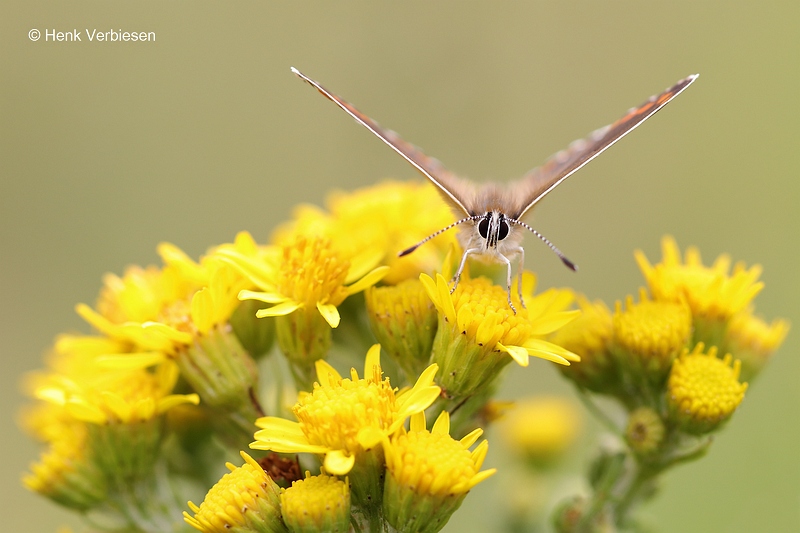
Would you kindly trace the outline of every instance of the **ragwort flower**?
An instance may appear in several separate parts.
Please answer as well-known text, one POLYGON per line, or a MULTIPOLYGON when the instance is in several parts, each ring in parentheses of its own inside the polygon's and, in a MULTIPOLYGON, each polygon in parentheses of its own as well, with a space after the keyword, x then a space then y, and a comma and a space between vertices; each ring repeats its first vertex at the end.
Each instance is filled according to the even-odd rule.
POLYGON ((581 429, 582 423, 580 415, 576 408, 565 399, 557 397, 531 397, 516 403, 501 423, 502 433, 508 445, 530 465, 535 468, 551 466, 560 459, 574 442, 581 429))
MULTIPOLYGON (((576 354, 543 339, 547 336, 577 317, 581 311, 565 311, 573 297, 569 291, 548 290, 534 297, 527 296, 525 308, 517 301, 517 313, 513 312, 508 303, 506 290, 493 284, 486 278, 467 279, 465 275, 452 295, 449 285, 441 274, 437 274, 436 281, 423 273, 420 278, 439 313, 439 323, 434 343, 432 360, 442 368, 440 384, 448 396, 453 398, 469 396, 483 389, 497 377, 499 371, 514 359, 520 366, 527 366, 531 355, 564 365, 581 360, 576 354)), ((531 294, 536 280, 532 273, 526 272, 523 279, 524 293, 531 294)))
POLYGON ((281 518, 280 503, 280 489, 255 460, 245 453, 240 453, 246 464, 237 467, 230 463, 225 464, 230 471, 226 474, 208 491, 203 502, 199 506, 189 501, 188 505, 195 516, 183 511, 184 521, 196 529, 204 533, 229 533, 238 531, 260 533, 289 533, 281 518))
POLYGON ((283 352, 289 360, 297 383, 301 387, 311 386, 314 361, 325 358, 331 343, 331 328, 338 327, 340 320, 339 305, 349 296, 359 292, 376 283, 386 274, 388 267, 376 265, 374 254, 367 253, 350 260, 345 259, 332 247, 329 238, 298 236, 292 242, 281 246, 279 252, 263 258, 254 258, 228 250, 221 250, 218 255, 238 268, 259 290, 244 290, 239 293, 240 300, 254 300, 274 305, 257 311, 256 317, 277 317, 276 327, 278 342, 283 352))
POLYGON ((640 302, 634 303, 632 296, 626 297, 625 308, 618 300, 613 320, 613 333, 615 352, 619 358, 618 364, 621 370, 628 378, 628 384, 633 386, 655 384, 660 389, 675 359, 690 342, 692 337, 692 315, 687 305, 679 301, 651 301, 643 288, 640 293, 640 302))
POLYGON ((215 326, 226 322, 238 305, 237 295, 240 290, 249 286, 249 282, 228 265, 208 256, 198 264, 176 247, 167 243, 163 243, 157 248, 165 263, 164 268, 130 266, 122 277, 111 274, 105 276, 96 311, 84 304, 79 304, 75 309, 87 322, 109 337, 131 343, 139 353, 162 353, 170 357, 191 344, 196 335, 207 334, 215 326))
POLYGON ((482 434, 482 429, 476 429, 460 440, 456 440, 450 436, 450 415, 444 410, 439 416, 431 429, 427 429, 424 411, 411 416, 410 431, 401 430, 384 441, 387 470, 383 508, 386 519, 398 531, 411 531, 431 533, 441 530, 472 488, 495 473, 496 469, 480 470, 488 450, 488 442, 484 440, 472 451, 468 450, 482 434))
POLYGON ((750 380, 755 377, 770 359, 772 355, 784 341, 789 329, 788 321, 781 319, 775 319, 770 325, 747 310, 734 316, 730 320, 726 329, 723 350, 733 354, 741 361, 742 367, 741 376, 743 381, 750 380))
POLYGON ((680 251, 674 239, 670 236, 665 236, 662 240, 662 262, 654 265, 650 263, 640 249, 635 252, 635 258, 646 280, 651 294, 655 300, 664 300, 677 302, 685 301, 691 309, 697 333, 695 339, 719 346, 726 321, 736 314, 745 311, 763 287, 763 282, 758 281, 762 269, 758 264, 748 268, 741 262, 736 263, 731 273, 731 258, 724 254, 718 257, 711 267, 707 267, 702 264, 699 251, 694 247, 689 247, 686 252, 685 261, 682 261, 680 251))
POLYGON ((402 369, 409 380, 421 373, 428 364, 438 319, 437 313, 422 283, 417 279, 409 279, 392 286, 370 287, 365 293, 366 306, 372 331, 382 347, 402 369))
POLYGON ((608 393, 618 388, 616 369, 610 350, 610 346, 613 336, 613 326, 612 315, 608 307, 601 300, 591 302, 582 295, 577 295, 576 299, 582 314, 552 334, 549 339, 553 343, 581 357, 580 364, 567 366, 559 364, 558 369, 563 375, 581 387, 595 392, 608 393))
POLYGON ((343 378, 326 361, 317 361, 317 380, 311 393, 302 392, 292 410, 298 421, 294 422, 276 417, 266 417, 256 420, 259 429, 250 448, 286 453, 310 453, 324 456, 323 464, 326 472, 336 475, 349 475, 355 503, 364 507, 379 505, 383 463, 382 451, 377 446, 381 435, 390 435, 399 429, 408 417, 429 407, 439 395, 441 389, 432 382, 438 366, 432 364, 419 378, 413 388, 397 393, 387 378, 383 379, 380 363, 380 345, 374 345, 367 353, 363 378, 359 378, 355 369, 351 369, 350 378, 343 378))
POLYGON ((318 532, 345 533, 350 532, 351 506, 350 493, 348 482, 323 474, 312 477, 307 470, 305 479, 294 481, 291 487, 281 490, 281 510, 284 521, 292 533, 314 533, 318 532))
POLYGON ((350 259, 361 256, 366 251, 372 251, 374 259, 390 268, 383 281, 389 284, 395 284, 406 279, 416 278, 420 272, 433 272, 439 265, 450 247, 456 244, 456 236, 451 232, 443 234, 410 255, 399 259, 398 252, 414 244, 423 238, 449 225, 452 221, 452 213, 433 186, 427 183, 387 181, 351 192, 336 192, 330 195, 326 203, 328 212, 312 206, 302 205, 295 211, 294 220, 275 231, 275 242, 282 245, 291 243, 297 235, 319 235, 330 239, 333 248, 345 258, 350 259))
POLYGON ((721 360, 716 357, 716 347, 709 348, 708 353, 703 353, 704 347, 700 342, 692 352, 685 351, 674 363, 668 380, 667 397, 671 415, 684 431, 694 434, 708 433, 716 429, 731 416, 743 399, 748 383, 740 383, 739 378, 741 364, 738 360, 732 363, 732 357, 729 353, 721 360))
POLYGON ((411 414, 425 409, 439 396, 440 388, 434 384, 433 379, 438 367, 432 364, 419 378, 413 388, 398 395, 391 386, 388 378, 383 379, 380 364, 380 345, 374 345, 367 353, 363 378, 359 378, 355 369, 351 369, 350 378, 344 378, 325 361, 317 361, 317 380, 311 393, 300 393, 297 403, 292 410, 299 422, 295 422, 275 417, 258 418, 256 424, 261 430, 255 433, 255 441, 251 445, 252 449, 270 450, 281 453, 312 453, 325 455, 324 467, 330 474, 345 475, 352 469, 358 454, 374 445, 373 441, 365 442, 360 436, 364 428, 377 428, 382 434, 390 434, 397 430, 411 414))
MULTIPOLYGON (((107 354, 117 358, 116 364, 155 364, 168 358, 177 362, 182 375, 201 396, 205 406, 230 412, 239 412, 246 425, 250 425, 257 415, 247 392, 257 387, 258 375, 253 359, 241 345, 229 322, 239 304, 238 292, 253 285, 233 267, 213 255, 206 255, 198 264, 173 245, 162 243, 158 250, 165 264, 163 268, 129 267, 124 276, 107 275, 95 310, 84 304, 79 304, 76 309, 83 318, 103 334, 120 343, 119 351, 107 354)), ((240 233, 234 243, 219 248, 258 255, 263 253, 246 233, 240 233)))

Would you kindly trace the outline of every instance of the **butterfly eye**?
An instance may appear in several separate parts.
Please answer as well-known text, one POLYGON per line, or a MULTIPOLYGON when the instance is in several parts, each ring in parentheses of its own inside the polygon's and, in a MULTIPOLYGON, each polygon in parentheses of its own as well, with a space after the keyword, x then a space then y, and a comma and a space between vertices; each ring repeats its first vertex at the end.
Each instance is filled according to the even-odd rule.
POLYGON ((487 215, 479 222, 478 227, 479 233, 484 239, 488 238, 489 223, 490 219, 487 215))
POLYGON ((505 220, 501 219, 499 225, 498 240, 502 240, 504 239, 508 236, 509 230, 509 226, 507 222, 505 220))

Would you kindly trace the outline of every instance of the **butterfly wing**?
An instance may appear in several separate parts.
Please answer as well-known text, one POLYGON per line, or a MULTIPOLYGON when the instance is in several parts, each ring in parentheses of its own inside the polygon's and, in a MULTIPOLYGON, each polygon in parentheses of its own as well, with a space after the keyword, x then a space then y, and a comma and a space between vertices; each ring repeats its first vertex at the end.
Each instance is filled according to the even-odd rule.
POLYGON ((291 67, 293 73, 314 87, 324 96, 332 101, 360 124, 366 128, 394 150, 438 187, 446 200, 455 208, 461 211, 467 216, 474 215, 466 206, 473 203, 471 197, 475 195, 473 186, 450 172, 437 160, 427 156, 415 146, 403 140, 393 131, 384 129, 371 119, 359 111, 353 106, 326 89, 322 85, 303 74, 295 68, 291 67))
POLYGON ((575 141, 568 148, 557 153, 549 159, 540 167, 534 169, 513 185, 515 201, 518 198, 519 204, 509 215, 518 220, 522 218, 538 201, 563 181, 661 109, 697 79, 699 75, 695 74, 680 81, 662 93, 653 96, 640 106, 630 109, 627 114, 615 122, 593 132, 586 138, 575 141))

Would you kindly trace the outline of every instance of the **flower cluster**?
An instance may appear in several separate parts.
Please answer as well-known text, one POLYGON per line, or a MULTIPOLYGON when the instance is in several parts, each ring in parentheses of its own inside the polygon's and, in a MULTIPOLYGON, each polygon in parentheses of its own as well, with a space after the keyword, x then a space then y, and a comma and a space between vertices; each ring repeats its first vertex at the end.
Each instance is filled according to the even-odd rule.
MULTIPOLYGON (((347 531, 351 520, 372 531, 382 530, 384 522, 399 531, 438 531, 462 502, 471 487, 493 474, 494 470, 480 471, 488 446, 485 440, 471 453, 468 449, 482 433, 478 429, 458 442, 449 436, 449 417, 444 412, 430 431, 425 428, 424 410, 439 396, 441 389, 432 383, 438 367, 432 364, 419 378, 413 387, 398 392, 383 375, 380 363, 380 347, 376 344, 367 352, 362 379, 353 368, 349 378, 344 378, 325 361, 317 361, 317 379, 311 392, 301 392, 292 412, 297 421, 274 417, 262 417, 255 422, 259 429, 250 448, 285 453, 307 453, 321 457, 322 467, 318 476, 306 475, 306 479, 293 482, 291 488, 282 489, 277 513, 263 513, 251 509, 237 517, 224 516, 226 527, 257 531, 326 531, 347 531), (263 530, 248 525, 254 515, 268 523, 263 530), (411 430, 406 432, 404 423, 411 417, 411 430)), ((203 532, 217 531, 200 520, 216 503, 193 506, 196 517, 186 516, 187 522, 203 532)), ((205 499, 218 500, 220 491, 215 487, 205 499)))
MULTIPOLYGON (((684 265, 672 240, 664 241, 664 262, 653 266, 640 254, 636 255, 650 288, 611 309, 562 288, 537 291, 535 274, 524 271, 511 289, 465 270, 455 290, 447 278, 459 253, 453 232, 446 232, 407 257, 396 253, 453 222, 451 213, 432 186, 389 182, 363 190, 332 195, 325 210, 304 205, 262 245, 244 231, 231 242, 212 247, 196 261, 170 243, 158 246, 163 265, 128 268, 122 276, 107 275, 95 306, 79 304, 76 311, 96 333, 58 336, 44 370, 28 377, 25 386, 35 401, 20 417, 25 427, 48 448, 23 480, 28 488, 90 517, 95 529, 135 532, 202 532, 440 531, 474 486, 494 474, 496 469, 481 470, 489 447, 481 429, 502 415, 505 404, 494 399, 503 370, 513 362, 525 368, 533 357, 555 363, 587 398, 590 392, 618 398, 628 414, 624 438, 648 479, 688 454, 686 441, 704 438, 728 420, 744 396, 747 384, 784 339, 788 326, 780 320, 769 325, 752 314, 751 301, 761 287, 758 268, 733 267, 725 257, 707 269, 691 249, 684 265), (230 471, 220 478, 219 464, 230 471)), ((555 462, 578 432, 573 411, 555 402, 519 410, 509 435, 525 462, 538 468, 555 462)), ((616 463, 606 456, 594 470, 607 481, 616 463)), ((592 517, 567 509, 585 521, 592 517)))
POLYGON ((550 339, 581 356, 581 365, 561 369, 564 376, 575 383, 585 401, 613 429, 619 432, 635 461, 624 465, 613 454, 599 457, 593 472, 595 482, 603 478, 609 485, 601 488, 618 494, 619 505, 610 510, 599 505, 567 506, 562 512, 581 517, 578 522, 562 521, 562 531, 574 531, 613 515, 617 524, 625 524, 630 505, 654 484, 656 476, 674 464, 702 456, 711 442, 710 435, 721 428, 731 417, 744 398, 748 380, 752 380, 784 339, 789 327, 782 319, 769 325, 754 315, 752 301, 764 285, 758 281, 760 266, 748 268, 738 262, 731 271, 729 257, 721 256, 709 267, 704 266, 696 249, 688 248, 684 262, 676 243, 670 236, 662 240, 663 260, 653 266, 639 250, 635 256, 647 282, 647 288, 640 289, 638 301, 629 295, 624 302, 617 302, 613 313, 601 302, 590 302, 584 297, 577 298, 584 315, 553 335, 550 339), (589 393, 614 397, 627 413, 625 426, 620 428, 593 402, 589 393))

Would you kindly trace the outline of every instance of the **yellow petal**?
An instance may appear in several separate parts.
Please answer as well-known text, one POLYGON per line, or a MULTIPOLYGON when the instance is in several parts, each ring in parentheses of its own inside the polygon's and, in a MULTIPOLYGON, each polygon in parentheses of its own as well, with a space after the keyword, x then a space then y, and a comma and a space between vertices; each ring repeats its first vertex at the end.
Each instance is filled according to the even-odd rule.
POLYGON ((279 316, 284 316, 293 312, 302 306, 300 303, 292 301, 285 301, 272 307, 264 309, 259 309, 256 313, 256 317, 259 318, 279 316))
POLYGON ((355 283, 347 287, 346 288, 348 296, 362 291, 375 284, 388 274, 390 268, 387 266, 382 266, 374 269, 355 283))
POLYGON ((290 299, 278 293, 270 292, 263 292, 247 290, 241 290, 238 294, 238 300, 255 300, 267 303, 282 303, 290 299))
POLYGON ((99 331, 107 334, 111 336, 116 332, 116 329, 112 323, 104 317, 85 304, 80 303, 76 305, 75 310, 86 322, 99 331))
POLYGON ((213 325, 213 319, 214 303, 210 292, 206 286, 196 292, 192 298, 190 306, 190 314, 192 322, 197 328, 200 333, 207 334, 213 325))
MULTIPOLYGON (((460 491, 466 492, 481 482, 494 475, 497 471, 496 467, 488 470, 482 471, 478 473, 469 480, 465 487, 459 487, 460 491)), ((457 489, 454 487, 454 491, 457 489)))
POLYGON ((448 411, 442 411, 435 422, 431 430, 431 434, 449 435, 450 427, 450 417, 448 411))
POLYGON ((67 396, 65 391, 61 388, 49 387, 40 387, 35 390, 34 395, 35 398, 53 403, 57 405, 64 405, 67 401, 67 396))
POLYGON ((141 328, 149 335, 161 336, 169 341, 182 344, 190 344, 192 341, 192 335, 188 333, 180 331, 168 325, 158 322, 148 322, 141 323, 141 328))
POLYGON ((437 386, 420 387, 415 384, 415 387, 406 393, 403 397, 402 407, 399 410, 399 417, 401 422, 407 417, 417 412, 427 409, 441 394, 441 388, 437 386))
POLYGON ((183 251, 171 243, 162 242, 157 247, 157 251, 166 265, 170 265, 179 270, 182 278, 189 280, 198 285, 205 285, 208 280, 208 275, 206 270, 200 265, 193 260, 183 251))
POLYGON ((246 256, 238 252, 228 249, 218 249, 216 255, 229 264, 233 266, 260 288, 265 289, 273 287, 274 283, 275 275, 274 269, 268 268, 267 264, 246 256))
POLYGON ((553 313, 549 313, 544 316, 533 321, 531 335, 546 335, 555 331, 580 316, 581 312, 580 310, 573 310, 571 311, 566 311, 553 313))
POLYGON ((95 361, 99 367, 107 369, 128 370, 133 370, 142 369, 162 363, 166 360, 165 354, 161 352, 150 351, 150 352, 127 353, 121 354, 111 354, 98 356, 95 361))
POLYGON ((436 281, 436 285, 439 298, 442 307, 442 311, 448 321, 452 324, 456 325, 456 313, 448 282, 441 274, 437 274, 436 281))
POLYGON ((279 453, 305 453, 320 454, 328 452, 328 448, 324 446, 313 445, 305 443, 301 443, 288 440, 282 440, 278 438, 272 439, 261 438, 263 439, 250 443, 249 448, 254 449, 272 451, 279 453))
MULTIPOLYGON (((419 432, 426 431, 427 428, 426 423, 426 419, 424 411, 422 411, 413 414, 410 419, 410 431, 415 432, 419 432)), ((447 412, 444 410, 443 414, 447 412)))
POLYGON ((298 422, 291 421, 283 418, 267 416, 259 418, 254 422, 256 426, 262 429, 267 429, 273 431, 277 431, 290 433, 293 432, 302 435, 302 431, 298 422))
POLYGON ((71 400, 65 404, 67 411, 74 417, 80 420, 97 424, 102 424, 106 422, 106 416, 98 407, 89 404, 83 401, 71 400))
POLYGON ((299 423, 276 417, 263 417, 256 420, 256 427, 264 428, 254 433, 254 438, 257 440, 249 445, 253 449, 270 450, 282 453, 325 453, 329 450, 326 446, 310 445, 299 423))
POLYGON ((347 455, 345 451, 341 450, 334 450, 326 454, 324 462, 324 466, 327 472, 334 475, 345 475, 349 473, 355 462, 355 456, 347 455))
POLYGON ((381 430, 374 426, 368 426, 360 429, 355 439, 364 450, 369 450, 381 443, 384 440, 385 436, 381 430))
POLYGON ((483 433, 483 431, 481 428, 477 428, 471 432, 464 437, 459 441, 464 447, 466 449, 472 446, 483 433))
POLYGON ((527 367, 529 363, 529 353, 527 349, 519 346, 506 346, 499 342, 495 345, 499 350, 508 353, 519 365, 523 367, 527 367))
POLYGON ((480 469, 483 463, 488 452, 488 441, 484 440, 471 453, 471 457, 475 463, 476 469, 480 469))
POLYGON ((344 282, 345 284, 349 284, 363 277, 378 264, 379 264, 385 255, 385 251, 377 247, 369 247, 351 259, 351 264, 344 282))
POLYGON ((132 417, 132 406, 122 398, 116 394, 104 390, 101 395, 106 405, 109 407, 119 420, 126 423, 130 421, 132 417))
POLYGON ((328 363, 321 359, 315 362, 315 368, 318 381, 322 387, 331 387, 339 383, 342 379, 341 375, 328 363))
POLYGON ((198 394, 192 393, 194 394, 182 395, 174 394, 162 398, 158 403, 158 412, 161 413, 165 412, 175 406, 187 403, 198 405, 200 402, 200 398, 198 394))
POLYGON ((324 304, 317 302, 317 308, 320 313, 325 320, 332 328, 336 328, 340 322, 340 315, 336 306, 331 304, 324 304))
POLYGON ((530 355, 532 356, 545 358, 559 363, 568 365, 568 361, 578 362, 582 359, 578 355, 560 346, 544 340, 538 339, 529 339, 525 344, 525 348, 527 348, 530 355), (550 352, 555 356, 564 360, 565 361, 550 359, 539 354, 545 352, 550 352))
POLYGON ((381 347, 380 344, 375 344, 370 347, 367 353, 365 360, 363 379, 370 379, 375 375, 377 367, 377 378, 379 381, 382 372, 380 360, 380 351, 381 347))

